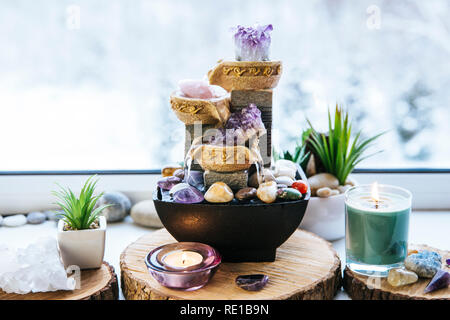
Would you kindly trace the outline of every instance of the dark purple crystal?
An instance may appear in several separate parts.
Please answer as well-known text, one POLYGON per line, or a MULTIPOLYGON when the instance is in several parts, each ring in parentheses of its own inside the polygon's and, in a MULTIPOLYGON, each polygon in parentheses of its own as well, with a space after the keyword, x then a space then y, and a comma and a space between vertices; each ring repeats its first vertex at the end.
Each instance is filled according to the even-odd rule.
POLYGON ((443 288, 447 288, 450 284, 450 273, 447 272, 442 270, 439 270, 435 275, 427 286, 424 291, 425 293, 429 293, 443 288))
POLYGON ((187 187, 177 191, 173 194, 173 198, 174 202, 179 203, 190 204, 199 203, 203 201, 204 197, 202 193, 197 189, 191 186, 187 186, 187 187))
POLYGON ((450 259, 446 259, 446 263, 449 268, 450 266, 450 259))
POLYGON ((254 274, 252 275, 241 275, 237 277, 235 281, 237 285, 239 287, 248 291, 258 291, 264 288, 270 278, 266 275, 262 274, 254 274))
POLYGON ((248 140, 254 137, 259 137, 266 133, 266 129, 261 118, 261 112, 256 105, 253 103, 239 111, 232 113, 224 127, 214 131, 214 135, 207 137, 209 143, 217 145, 243 145, 248 140))
MULTIPOLYGON (((200 190, 202 190, 204 186, 204 180, 203 171, 191 170, 189 174, 189 176, 185 177, 186 183, 200 190)), ((187 172, 186 170, 186 174, 187 176, 187 172)))
POLYGON ((157 182, 158 187, 159 187, 163 190, 169 190, 174 186, 179 183, 183 180, 179 178, 174 176, 168 176, 170 177, 165 177, 161 179, 157 182))

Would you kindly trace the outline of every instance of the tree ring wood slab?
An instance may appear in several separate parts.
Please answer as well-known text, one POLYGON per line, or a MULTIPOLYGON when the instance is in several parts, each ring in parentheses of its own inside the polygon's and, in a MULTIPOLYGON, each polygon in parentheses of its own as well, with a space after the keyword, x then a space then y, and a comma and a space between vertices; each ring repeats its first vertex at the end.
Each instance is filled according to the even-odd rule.
POLYGON ((98 269, 86 270, 81 270, 81 283, 80 288, 72 291, 66 291, 44 292, 24 294, 5 293, 4 291, 0 290, 0 300, 117 300, 119 296, 117 276, 114 271, 114 268, 106 262, 103 262, 102 266, 98 269))
POLYGON ((243 263, 222 263, 214 276, 206 286, 198 290, 189 292, 170 289, 162 286, 149 274, 144 261, 145 257, 151 249, 161 245, 176 242, 166 229, 162 229, 144 236, 128 246, 121 255, 120 260, 122 293, 126 299, 145 300, 178 300, 182 299, 203 300, 218 300, 293 299, 303 300, 320 299, 332 299, 341 285, 341 261, 329 242, 311 233, 298 229, 277 251, 277 257, 275 262, 243 263), (269 281, 263 290, 255 292, 246 291, 236 286, 235 280, 238 275, 263 273, 269 276, 269 281))
MULTIPOLYGON (((438 290, 434 292, 426 294, 423 291, 431 279, 427 279, 419 278, 419 281, 413 284, 399 287, 393 287, 388 283, 386 278, 379 278, 363 276, 353 272, 346 267, 344 274, 344 288, 352 299, 363 300, 450 300, 450 288, 438 290)), ((443 259, 442 269, 449 272, 450 270, 446 265, 445 260, 450 258, 450 252, 433 248, 426 245, 410 245, 409 250, 429 250, 439 252, 443 259)))

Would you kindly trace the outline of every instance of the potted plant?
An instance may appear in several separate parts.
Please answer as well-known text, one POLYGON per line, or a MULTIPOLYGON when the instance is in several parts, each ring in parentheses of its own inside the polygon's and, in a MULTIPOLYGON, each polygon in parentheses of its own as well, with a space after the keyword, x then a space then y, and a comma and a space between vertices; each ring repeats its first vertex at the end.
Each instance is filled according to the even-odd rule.
POLYGON ((62 209, 61 218, 58 224, 57 239, 62 259, 65 266, 75 265, 83 269, 99 268, 102 264, 104 255, 106 227, 106 220, 104 216, 100 216, 101 211, 111 205, 106 205, 95 208, 96 202, 104 193, 94 196, 95 188, 98 180, 93 181, 94 176, 87 179, 82 189, 78 198, 75 195, 69 188, 60 187, 60 191, 54 191, 53 194, 59 200, 55 203, 62 209))
POLYGON ((311 190, 311 197, 304 217, 299 228, 311 231, 328 240, 336 240, 345 236, 345 199, 344 192, 357 182, 348 178, 358 163, 375 154, 365 155, 366 151, 382 133, 366 139, 361 137, 361 131, 352 137, 352 127, 348 113, 336 105, 334 121, 329 110, 328 115, 328 133, 320 133, 316 131, 308 119, 309 128, 303 132, 300 141, 294 152, 285 151, 281 154, 274 153, 276 158, 290 160, 299 164, 306 173, 311 190))

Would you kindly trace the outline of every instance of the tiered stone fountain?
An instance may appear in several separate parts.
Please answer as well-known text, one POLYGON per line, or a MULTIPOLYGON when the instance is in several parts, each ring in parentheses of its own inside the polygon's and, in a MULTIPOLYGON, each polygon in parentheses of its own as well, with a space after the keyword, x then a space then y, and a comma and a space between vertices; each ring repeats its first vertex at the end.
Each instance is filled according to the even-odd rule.
POLYGON ((208 81, 188 80, 180 81, 178 90, 172 94, 170 100, 172 109, 185 126, 185 167, 160 180, 154 196, 155 207, 162 222, 169 232, 179 241, 191 241, 207 243, 217 248, 227 261, 274 261, 276 253, 276 248, 286 241, 299 225, 303 217, 310 195, 305 176, 300 167, 290 162, 276 169, 286 175, 290 182, 288 186, 276 181, 270 170, 271 162, 272 97, 282 73, 282 61, 269 61, 268 54, 272 25, 249 28, 237 27, 235 35, 236 61, 220 61, 208 74, 208 81), (294 181, 304 188, 290 188, 294 181))

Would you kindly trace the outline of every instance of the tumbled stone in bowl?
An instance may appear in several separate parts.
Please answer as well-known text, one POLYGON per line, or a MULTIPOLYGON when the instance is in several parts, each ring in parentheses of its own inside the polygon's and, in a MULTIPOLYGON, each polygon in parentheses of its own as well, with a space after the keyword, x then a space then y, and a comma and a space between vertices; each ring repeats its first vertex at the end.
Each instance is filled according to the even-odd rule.
POLYGON ((187 186, 187 187, 181 189, 177 191, 173 194, 173 198, 174 202, 188 204, 201 203, 204 199, 204 197, 202 193, 197 189, 191 186, 187 186))
POLYGON ((158 187, 159 187, 164 190, 169 190, 174 186, 179 183, 181 183, 182 179, 179 178, 174 176, 170 176, 160 179, 157 183, 158 187))
POLYGON ((237 277, 235 281, 238 287, 248 291, 258 291, 264 288, 270 278, 266 275, 262 274, 253 274, 251 275, 241 275, 237 277))
POLYGON ((185 173, 184 169, 178 169, 174 171, 173 176, 177 177, 181 179, 184 179, 185 173))
POLYGON ((241 201, 249 200, 256 197, 257 189, 252 187, 248 187, 246 188, 241 189, 235 194, 235 198, 241 201))
POLYGON ((290 200, 299 200, 302 198, 302 194, 297 190, 293 188, 284 188, 282 189, 278 189, 277 192, 277 196, 279 199, 290 200))

